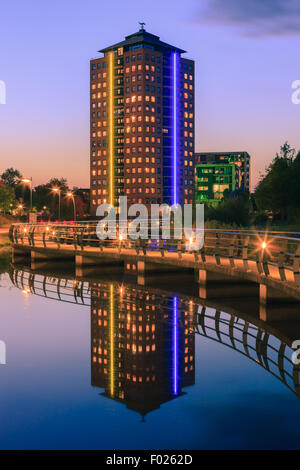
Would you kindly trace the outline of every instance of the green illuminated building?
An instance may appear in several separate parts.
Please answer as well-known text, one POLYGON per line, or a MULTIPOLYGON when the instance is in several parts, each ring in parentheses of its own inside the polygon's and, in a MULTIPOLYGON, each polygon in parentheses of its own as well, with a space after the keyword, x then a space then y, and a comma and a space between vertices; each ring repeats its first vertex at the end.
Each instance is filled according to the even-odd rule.
POLYGON ((238 186, 240 175, 239 177, 240 170, 234 163, 226 163, 224 164, 195 164, 195 203, 201 203, 206 202, 214 205, 221 201, 226 190, 230 192, 234 191, 238 186))
POLYGON ((249 191, 250 185, 250 155, 246 152, 211 152, 207 153, 195 153, 195 203, 201 203, 206 202, 215 205, 222 200, 225 190, 231 192, 238 189, 249 191))

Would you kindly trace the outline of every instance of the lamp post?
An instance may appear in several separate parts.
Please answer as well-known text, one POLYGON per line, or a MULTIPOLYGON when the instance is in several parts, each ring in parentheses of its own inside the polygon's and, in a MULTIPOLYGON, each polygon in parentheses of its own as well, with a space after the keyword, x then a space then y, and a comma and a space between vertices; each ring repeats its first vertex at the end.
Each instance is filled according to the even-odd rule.
POLYGON ((30 212, 32 212, 32 178, 21 178, 21 182, 25 184, 28 184, 30 188, 30 212))
POLYGON ((74 221, 76 221, 76 207, 74 195, 70 190, 66 195, 67 197, 72 199, 74 212, 74 221))
POLYGON ((55 188, 52 188, 52 191, 57 194, 58 194, 58 220, 60 221, 61 204, 61 189, 57 187, 53 187, 55 188))

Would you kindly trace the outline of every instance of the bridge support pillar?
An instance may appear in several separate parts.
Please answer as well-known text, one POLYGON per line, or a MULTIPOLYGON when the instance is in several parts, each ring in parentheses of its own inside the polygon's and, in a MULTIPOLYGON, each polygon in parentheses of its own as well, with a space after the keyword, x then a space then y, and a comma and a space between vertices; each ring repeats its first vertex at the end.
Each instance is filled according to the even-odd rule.
POLYGON ((288 304, 284 305, 284 304, 279 305, 273 304, 260 304, 259 309, 259 314, 260 320, 268 322, 287 321, 295 321, 299 322, 300 318, 300 305, 294 304, 288 304))
POLYGON ((209 271, 205 269, 200 269, 196 268, 195 271, 195 280, 201 285, 205 285, 208 283, 233 285, 234 284, 249 284, 249 281, 240 278, 236 275, 234 275, 228 272, 217 272, 209 271))
POLYGON ((221 281, 222 279, 220 276, 218 280, 218 276, 218 275, 214 276, 215 274, 203 269, 196 269, 195 272, 195 281, 198 282, 199 286, 199 297, 205 300, 208 296, 207 285, 209 281, 215 281, 217 280, 221 281))
POLYGON ((203 299, 214 298, 214 299, 221 298, 241 298, 257 296, 258 290, 257 284, 248 281, 226 273, 218 273, 209 271, 202 269, 197 269, 195 272, 195 279, 199 286, 199 297, 203 299))
POLYGON ((96 264, 99 264, 99 260, 94 259, 90 257, 88 257, 81 255, 75 255, 75 271, 76 276, 81 277, 83 276, 83 272, 85 267, 88 266, 92 266, 96 264))
POLYGON ((156 263, 147 262, 142 260, 124 262, 124 271, 126 275, 133 275, 137 276, 137 283, 140 285, 145 285, 145 279, 147 275, 147 281, 152 282, 154 278, 158 283, 158 279, 162 279, 163 275, 165 281, 166 277, 165 273, 171 274, 176 273, 180 275, 184 272, 184 267, 183 269, 176 266, 172 266, 156 263))
POLYGON ((95 256, 87 256, 83 254, 75 254, 75 275, 79 277, 83 277, 85 272, 87 272, 87 269, 93 269, 95 275, 98 270, 100 275, 104 270, 108 268, 115 268, 119 267, 123 264, 121 261, 114 259, 108 259, 95 256))
POLYGON ((260 319, 264 321, 283 321, 300 320, 300 303, 297 299, 293 299, 287 294, 276 289, 270 287, 264 284, 260 284, 259 288, 260 302, 260 319))
POLYGON ((283 305, 288 304, 296 304, 298 303, 300 307, 300 302, 296 299, 291 298, 289 295, 282 291, 273 288, 268 286, 265 284, 260 284, 259 286, 260 302, 262 304, 268 305, 269 304, 279 304, 283 305))
POLYGON ((78 277, 84 277, 85 269, 84 270, 83 266, 80 266, 76 265, 75 268, 75 276, 78 277))
POLYGON ((138 276, 137 277, 137 284, 140 285, 144 286, 145 284, 145 273, 146 269, 145 262, 143 261, 138 261, 133 263, 131 262, 125 262, 124 264, 124 268, 125 274, 134 275, 138 276))
POLYGON ((23 251, 25 250, 20 250, 14 247, 12 249, 12 261, 13 263, 17 261, 18 258, 23 258, 27 256, 28 256, 29 252, 23 251))
POLYGON ((31 250, 31 269, 36 269, 40 263, 46 260, 49 260, 49 256, 46 254, 31 250))
POLYGON ((222 274, 208 271, 204 269, 196 269, 195 271, 195 275, 197 282, 198 280, 199 285, 205 286, 208 282, 222 282, 225 280, 229 280, 227 279, 229 278, 222 274))
POLYGON ((99 260, 91 257, 87 257, 82 255, 77 255, 76 253, 75 258, 75 262, 76 266, 81 266, 86 265, 90 266, 91 265, 99 264, 99 260))

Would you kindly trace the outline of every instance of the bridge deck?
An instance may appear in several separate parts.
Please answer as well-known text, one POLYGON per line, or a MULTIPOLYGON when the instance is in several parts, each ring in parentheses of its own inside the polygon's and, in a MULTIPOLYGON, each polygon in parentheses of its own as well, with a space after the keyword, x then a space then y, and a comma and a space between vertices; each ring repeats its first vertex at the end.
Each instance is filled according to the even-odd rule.
POLYGON ((100 251, 99 247, 93 246, 86 246, 82 249, 70 244, 60 244, 58 248, 57 242, 47 241, 46 248, 42 240, 36 239, 33 247, 28 240, 24 239, 22 244, 18 243, 12 243, 14 249, 26 252, 32 252, 51 257, 71 257, 82 256, 87 259, 96 264, 101 264, 101 260, 107 259, 132 262, 142 261, 147 263, 151 263, 210 271, 231 276, 237 277, 243 280, 266 284, 276 289, 280 289, 286 292, 287 295, 300 299, 300 289, 295 283, 295 278, 293 270, 289 267, 279 269, 278 265, 271 262, 266 262, 264 272, 259 272, 257 261, 249 259, 247 261, 247 270, 245 267, 245 260, 237 258, 232 258, 217 255, 205 253, 205 261, 201 260, 200 255, 196 260, 194 252, 184 252, 179 254, 175 251, 170 251, 164 250, 163 256, 159 249, 147 249, 145 255, 141 250, 138 254, 135 248, 107 246, 103 245, 100 251), (284 274, 285 281, 281 280, 284 274), (264 273, 267 268, 268 274, 264 273))

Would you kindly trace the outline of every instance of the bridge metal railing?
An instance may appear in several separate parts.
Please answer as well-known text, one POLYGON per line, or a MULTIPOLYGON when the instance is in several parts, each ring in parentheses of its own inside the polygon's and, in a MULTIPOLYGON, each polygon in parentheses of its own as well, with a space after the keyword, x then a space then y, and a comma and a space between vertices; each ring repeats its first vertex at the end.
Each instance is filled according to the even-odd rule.
POLYGON ((162 258, 168 253, 175 253, 179 260, 188 254, 193 256, 195 263, 206 263, 212 255, 215 265, 221 265, 225 258, 231 268, 241 267, 246 271, 251 270, 249 264, 250 260, 255 263, 256 272, 265 276, 271 276, 270 267, 275 265, 280 281, 287 281, 287 271, 291 271, 293 275, 293 281, 295 285, 300 287, 300 238, 284 236, 277 233, 267 233, 251 231, 220 230, 206 229, 201 232, 204 242, 201 250, 195 249, 195 238, 185 239, 184 236, 179 240, 172 238, 166 240, 162 238, 144 240, 140 239, 134 240, 127 238, 117 229, 115 239, 100 240, 97 236, 96 229, 98 222, 90 222, 71 225, 63 224, 16 224, 12 225, 9 235, 11 243, 18 246, 61 249, 66 248, 84 252, 93 250, 102 252, 106 249, 114 249, 120 253, 126 250, 133 250, 138 255, 146 255, 151 251, 156 251, 162 258))
POLYGON ((198 310, 195 326, 196 332, 202 336, 228 347, 240 353, 258 364, 286 385, 293 392, 300 397, 300 366, 292 363, 292 359, 293 349, 283 340, 268 331, 268 327, 262 328, 252 322, 248 321, 233 314, 226 313, 220 310, 208 309, 201 306, 198 310))

